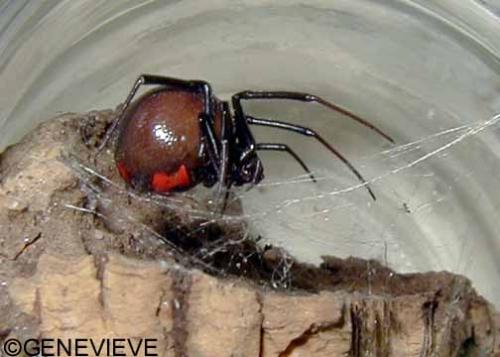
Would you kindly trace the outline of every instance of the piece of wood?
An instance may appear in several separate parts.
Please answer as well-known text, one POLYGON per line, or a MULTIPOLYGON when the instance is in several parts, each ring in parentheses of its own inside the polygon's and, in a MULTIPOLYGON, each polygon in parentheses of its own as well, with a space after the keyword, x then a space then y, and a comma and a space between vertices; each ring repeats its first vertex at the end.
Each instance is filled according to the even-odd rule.
MULTIPOLYGON (((163 210, 145 209, 149 201, 126 203, 131 199, 118 194, 122 187, 109 185, 96 197, 89 188, 95 180, 86 176, 79 164, 87 159, 86 130, 82 123, 99 129, 113 113, 104 112, 85 116, 66 115, 42 125, 19 144, 1 155, 0 167, 0 341, 10 338, 130 338, 138 342, 141 338, 155 339, 156 352, 163 356, 257 356, 500 356, 500 316, 487 301, 478 296, 467 279, 447 273, 400 275, 379 266, 380 280, 375 276, 370 290, 365 288, 360 272, 365 261, 331 259, 325 264, 336 269, 323 270, 294 263, 296 271, 312 284, 317 280, 320 289, 315 293, 298 289, 275 290, 244 278, 212 276, 193 267, 193 261, 161 242, 155 234, 165 227, 156 223, 160 217, 173 217, 177 224, 190 225, 191 215, 171 216, 163 210), (342 272, 342 279, 333 279, 333 271, 342 272), (80 157, 69 160, 72 154, 80 157), (118 192, 114 197, 110 190, 118 192)), ((109 153, 99 168, 111 176, 113 169, 109 153)), ((280 259, 280 253, 266 251, 268 261, 280 259)))
MULTIPOLYGON (((167 356, 341 356, 349 354, 356 356, 456 356, 468 338, 474 337, 484 355, 492 355, 494 343, 492 313, 488 304, 476 305, 471 301, 464 305, 454 301, 442 301, 438 304, 426 294, 391 297, 372 296, 341 292, 323 292, 311 294, 265 291, 240 281, 219 279, 164 262, 142 261, 115 255, 98 264, 91 256, 73 257, 45 254, 40 257, 36 273, 32 277, 14 279, 8 292, 17 307, 24 313, 38 320, 40 336, 55 338, 85 337, 100 338, 154 338, 158 340, 158 349, 167 356)), ((469 300, 473 296, 462 296, 469 300)))

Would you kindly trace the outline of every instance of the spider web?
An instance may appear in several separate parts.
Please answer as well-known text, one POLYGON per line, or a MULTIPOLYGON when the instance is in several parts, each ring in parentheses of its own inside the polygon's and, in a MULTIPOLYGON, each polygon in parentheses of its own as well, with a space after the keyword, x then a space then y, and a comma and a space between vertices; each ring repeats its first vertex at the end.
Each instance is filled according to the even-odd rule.
MULTIPOLYGON (((335 200, 355 194, 363 196, 366 202, 366 185, 387 185, 391 179, 404 175, 416 175, 420 181, 431 181, 435 178, 433 172, 413 174, 412 170, 435 160, 441 160, 451 152, 477 139, 478 135, 496 128, 500 119, 500 114, 486 120, 447 129, 405 144, 398 145, 358 159, 356 163, 363 167, 366 163, 375 161, 384 162, 386 169, 381 173, 366 178, 366 183, 354 183, 343 180, 336 175, 319 170, 313 171, 322 188, 318 190, 304 190, 297 188, 309 182, 307 173, 283 179, 269 179, 262 182, 256 189, 261 196, 278 189, 284 189, 290 193, 289 198, 280 196, 257 207, 245 204, 254 192, 241 189, 232 191, 228 205, 244 206, 235 212, 217 213, 213 206, 214 198, 213 191, 190 192, 167 197, 139 194, 125 188, 121 182, 114 180, 77 156, 71 155, 67 161, 81 179, 84 189, 91 198, 85 207, 66 206, 67 208, 94 214, 100 220, 126 222, 127 226, 139 231, 139 245, 156 247, 183 264, 198 267, 212 274, 245 276, 276 288, 288 288, 297 287, 294 270, 303 258, 287 251, 288 240, 264 236, 270 231, 259 227, 275 224, 279 229, 290 222, 306 225, 315 216, 335 217, 338 212, 350 211, 354 215, 360 204, 347 199, 335 200), (161 208, 165 223, 160 225, 145 221, 132 210, 123 210, 116 206, 116 196, 151 207, 161 208), (327 202, 321 210, 310 210, 308 205, 327 202), (99 209, 102 205, 109 206, 107 210, 99 209), (300 210, 301 215, 294 215, 294 210, 300 210), (335 188, 325 189, 329 184, 335 188), (107 212, 113 211, 112 218, 107 212)), ((314 236, 315 229, 311 226, 311 233, 302 241, 324 247, 321 255, 335 255, 336 245, 348 244, 352 247, 364 247, 378 252, 375 258, 385 265, 401 270, 401 266, 394 260, 395 252, 402 248, 395 243, 379 237, 374 240, 352 235, 345 241, 340 240, 325 242, 324 238, 314 236)), ((474 257, 467 252, 471 249, 467 236, 469 232, 464 232, 457 253, 456 265, 446 268, 463 273, 474 257)), ((416 206, 405 202, 397 214, 417 214, 449 199, 444 195, 437 195, 434 199, 416 206)), ((309 263, 321 263, 320 254, 315 253, 317 261, 305 259, 309 263)), ((370 210, 376 210, 379 203, 367 203, 370 210)), ((367 259, 367 272, 371 269, 367 259)), ((356 250, 352 249, 351 255, 355 256, 356 250)), ((291 225, 293 231, 297 226, 291 225)))

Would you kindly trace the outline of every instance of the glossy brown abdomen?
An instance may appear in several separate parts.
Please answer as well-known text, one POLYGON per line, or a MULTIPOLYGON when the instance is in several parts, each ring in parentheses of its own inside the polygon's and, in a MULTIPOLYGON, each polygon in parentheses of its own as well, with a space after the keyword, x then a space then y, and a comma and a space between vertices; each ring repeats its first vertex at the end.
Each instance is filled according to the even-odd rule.
POLYGON ((191 92, 160 89, 147 93, 136 101, 127 111, 121 125, 115 155, 115 159, 121 175, 130 185, 144 190, 169 191, 176 189, 186 189, 194 185, 192 176, 193 170, 201 165, 199 154, 201 135, 198 117, 203 108, 203 100, 201 95, 191 92), (160 187, 153 186, 154 180, 162 177, 171 183, 160 187))

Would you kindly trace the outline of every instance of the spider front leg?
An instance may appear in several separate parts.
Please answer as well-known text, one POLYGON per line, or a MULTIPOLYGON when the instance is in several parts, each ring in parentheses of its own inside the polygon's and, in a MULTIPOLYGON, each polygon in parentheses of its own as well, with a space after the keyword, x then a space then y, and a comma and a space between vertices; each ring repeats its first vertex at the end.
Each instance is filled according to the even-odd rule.
POLYGON ((240 112, 243 116, 243 112, 241 104, 241 100, 276 99, 294 100, 304 102, 311 102, 319 104, 325 107, 343 114, 355 121, 377 133, 393 144, 394 140, 388 135, 371 123, 361 118, 344 108, 315 95, 301 92, 279 91, 244 91, 233 95, 232 102, 236 112, 240 112))

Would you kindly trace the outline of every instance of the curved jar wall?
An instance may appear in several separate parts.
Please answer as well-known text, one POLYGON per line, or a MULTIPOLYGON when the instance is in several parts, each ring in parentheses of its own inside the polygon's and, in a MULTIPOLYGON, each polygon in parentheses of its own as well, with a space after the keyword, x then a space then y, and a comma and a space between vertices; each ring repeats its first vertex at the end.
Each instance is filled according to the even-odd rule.
POLYGON ((233 92, 245 89, 281 89, 313 92, 346 107, 380 127, 396 139, 396 145, 390 145, 374 133, 339 115, 310 104, 300 104, 283 101, 250 103, 245 107, 256 115, 297 122, 315 128, 349 158, 368 180, 378 198, 375 203, 343 164, 310 139, 271 130, 255 129, 258 140, 284 142, 295 148, 318 176, 318 184, 309 183, 295 162, 278 153, 262 153, 267 176, 262 185, 252 191, 239 193, 253 230, 305 260, 318 263, 320 255, 355 256, 380 259, 400 271, 450 270, 470 277, 479 291, 494 302, 500 301, 500 250, 499 130, 494 115, 500 111, 499 48, 497 7, 474 1, 393 1, 345 0, 283 1, 263 0, 241 1, 87 1, 15 2, 3 4, 0 31, 0 148, 13 142, 36 123, 61 111, 84 111, 114 107, 123 100, 139 72, 210 80, 219 96, 227 100, 233 92))

